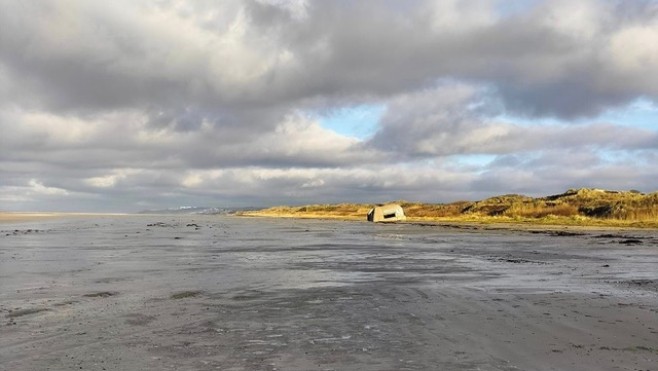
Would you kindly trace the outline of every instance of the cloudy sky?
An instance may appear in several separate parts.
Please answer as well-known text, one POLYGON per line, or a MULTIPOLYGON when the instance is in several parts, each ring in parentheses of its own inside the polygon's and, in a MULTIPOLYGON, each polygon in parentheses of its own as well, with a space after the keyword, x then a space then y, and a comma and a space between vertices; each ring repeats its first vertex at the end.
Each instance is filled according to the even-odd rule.
POLYGON ((490 0, 326 1, 322 0, 180 1, 0 0, 0 210, 129 211, 186 205, 231 206, 319 203, 347 201, 376 202, 399 199, 435 202, 482 198, 503 193, 547 195, 578 187, 655 191, 658 186, 658 1, 652 0, 490 0))

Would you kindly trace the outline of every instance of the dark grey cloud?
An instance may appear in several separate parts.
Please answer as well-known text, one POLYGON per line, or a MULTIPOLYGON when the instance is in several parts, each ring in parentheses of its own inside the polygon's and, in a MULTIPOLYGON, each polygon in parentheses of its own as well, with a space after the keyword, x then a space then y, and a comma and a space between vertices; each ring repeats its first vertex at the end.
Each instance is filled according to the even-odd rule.
POLYGON ((485 6, 471 6, 477 10, 464 9, 455 2, 441 4, 419 3, 403 14, 396 9, 366 2, 346 5, 338 2, 312 2, 308 8, 308 17, 302 22, 284 22, 273 28, 271 18, 264 32, 276 30, 294 43, 290 47, 294 54, 311 71, 302 69, 297 77, 304 79, 297 93, 303 96, 314 95, 376 94, 387 95, 434 84, 437 79, 448 77, 476 81, 493 86, 508 109, 518 113, 534 116, 574 117, 592 115, 612 105, 622 105, 640 96, 656 97, 655 76, 651 72, 656 66, 656 48, 644 48, 656 37, 657 7, 655 2, 563 1, 550 1, 509 18, 502 18, 485 6))
POLYGON ((42 103, 51 109, 111 109, 119 107, 186 106, 191 103, 203 106, 254 106, 295 104, 310 97, 372 94, 384 96, 432 84, 438 79, 449 77, 478 81, 494 86, 508 109, 529 115, 570 117, 593 114, 609 106, 623 104, 641 96, 656 97, 657 49, 652 46, 657 32, 658 8, 655 2, 579 1, 548 1, 512 17, 503 17, 487 2, 475 2, 466 8, 453 1, 435 3, 416 1, 403 7, 381 2, 308 2, 296 16, 288 9, 261 1, 231 2, 196 7, 174 2, 139 4, 131 2, 94 3, 70 1, 52 3, 3 1, 1 7, 0 58, 9 73, 27 78, 37 90, 42 103))
POLYGON ((652 130, 622 126, 609 123, 570 124, 519 124, 507 122, 503 119, 489 116, 493 112, 488 110, 487 90, 464 84, 451 84, 395 97, 387 105, 387 110, 381 120, 380 128, 370 141, 371 145, 383 151, 396 152, 403 156, 428 157, 461 154, 506 154, 547 149, 567 149, 588 147, 600 149, 619 150, 640 150, 658 147, 658 132, 652 130))

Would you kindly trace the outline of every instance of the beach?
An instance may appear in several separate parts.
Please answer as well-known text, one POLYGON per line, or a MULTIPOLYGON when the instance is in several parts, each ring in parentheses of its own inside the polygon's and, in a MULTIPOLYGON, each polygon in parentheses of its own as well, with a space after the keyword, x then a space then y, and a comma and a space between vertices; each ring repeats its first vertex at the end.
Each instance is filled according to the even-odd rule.
POLYGON ((0 212, 0 223, 11 223, 24 222, 44 219, 48 218, 52 218, 63 215, 60 213, 55 213, 37 212, 33 213, 17 212, 0 212))
POLYGON ((59 216, 42 219, 14 219, 0 224, 0 370, 8 370, 462 370, 655 370, 658 363, 658 230, 536 228, 521 230, 474 225, 378 224, 354 221, 285 219, 187 215, 59 216))

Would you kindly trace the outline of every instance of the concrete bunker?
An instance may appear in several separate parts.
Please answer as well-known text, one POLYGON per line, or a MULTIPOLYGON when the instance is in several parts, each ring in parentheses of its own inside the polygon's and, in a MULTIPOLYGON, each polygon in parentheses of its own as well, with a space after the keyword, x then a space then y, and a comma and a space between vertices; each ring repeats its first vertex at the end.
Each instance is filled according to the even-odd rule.
POLYGON ((394 222, 407 220, 403 210, 401 206, 397 204, 387 204, 385 205, 379 205, 370 210, 367 215, 367 220, 373 222, 394 222))

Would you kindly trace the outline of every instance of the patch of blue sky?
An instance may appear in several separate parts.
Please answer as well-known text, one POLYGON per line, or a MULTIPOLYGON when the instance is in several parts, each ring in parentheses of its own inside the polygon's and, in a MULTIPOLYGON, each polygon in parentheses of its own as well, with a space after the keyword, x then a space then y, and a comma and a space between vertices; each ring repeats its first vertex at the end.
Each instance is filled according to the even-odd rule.
POLYGON ((369 138, 376 132, 380 120, 386 109, 386 105, 382 104, 363 104, 359 105, 343 107, 317 114, 320 125, 325 128, 346 136, 357 138, 363 140, 369 138))
POLYGON ((628 157, 626 153, 620 151, 612 150, 600 150, 596 152, 598 156, 604 163, 615 164, 623 161, 628 157))
POLYGON ((597 154, 601 160, 603 162, 607 164, 620 165, 632 165, 636 166, 641 165, 650 165, 650 161, 649 161, 643 156, 641 154, 643 150, 634 151, 624 150, 602 149, 597 151, 597 154))
POLYGON ((599 116, 599 121, 602 121, 625 126, 644 128, 654 130, 658 130, 658 106, 657 104, 646 99, 638 99, 626 107, 619 109, 610 109, 599 116))
POLYGON ((517 14, 523 13, 527 11, 537 5, 541 1, 537 0, 503 0, 496 3, 496 9, 500 15, 505 16, 513 16, 517 14))
POLYGON ((448 160, 450 164, 454 167, 458 167, 463 169, 476 170, 478 169, 482 171, 492 162, 497 158, 497 155, 485 154, 460 154, 451 156, 448 160))

